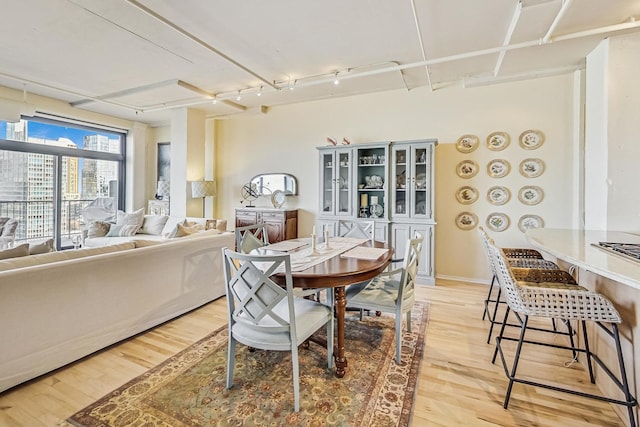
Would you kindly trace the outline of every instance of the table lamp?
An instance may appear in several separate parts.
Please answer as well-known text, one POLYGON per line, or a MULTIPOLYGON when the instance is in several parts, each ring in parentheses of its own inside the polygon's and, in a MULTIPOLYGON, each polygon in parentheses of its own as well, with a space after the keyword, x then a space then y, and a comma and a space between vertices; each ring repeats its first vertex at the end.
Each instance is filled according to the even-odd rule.
POLYGON ((203 198, 203 219, 205 216, 205 209, 204 198, 209 197, 213 197, 217 194, 215 181, 191 181, 191 186, 192 198, 203 198))

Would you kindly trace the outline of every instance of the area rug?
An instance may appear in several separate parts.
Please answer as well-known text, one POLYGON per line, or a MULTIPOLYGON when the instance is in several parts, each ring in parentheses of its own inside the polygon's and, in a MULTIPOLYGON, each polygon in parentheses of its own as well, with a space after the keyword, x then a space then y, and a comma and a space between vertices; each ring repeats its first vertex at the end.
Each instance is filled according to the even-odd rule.
POLYGON ((290 352, 256 350, 251 352, 243 344, 237 347, 233 388, 225 390, 227 347, 227 326, 220 329, 75 414, 67 420, 72 425, 80 427, 159 426, 175 427, 238 426, 409 426, 428 321, 428 302, 416 302, 412 315, 412 333, 404 332, 401 365, 395 365, 394 317, 384 314, 380 317, 368 316, 361 322, 357 314, 349 312, 345 321, 345 332, 348 367, 344 379, 336 378, 333 369, 327 369, 325 348, 314 343, 299 351, 300 377, 300 412, 293 412, 293 393, 290 352))

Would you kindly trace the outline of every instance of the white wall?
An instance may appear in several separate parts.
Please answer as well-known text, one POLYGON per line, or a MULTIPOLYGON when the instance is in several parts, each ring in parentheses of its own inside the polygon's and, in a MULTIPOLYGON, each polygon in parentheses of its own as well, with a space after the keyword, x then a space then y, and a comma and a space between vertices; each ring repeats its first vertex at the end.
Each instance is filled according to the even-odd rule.
MULTIPOLYGON (((527 246, 523 234, 518 230, 517 222, 521 215, 531 213, 541 215, 549 228, 571 228, 576 212, 573 194, 574 81, 572 74, 554 77, 471 89, 449 88, 430 93, 424 88, 408 91, 395 91, 270 108, 267 114, 236 117, 218 121, 216 129, 216 179, 219 187, 215 215, 233 221, 235 207, 241 206, 240 188, 256 174, 268 172, 286 172, 295 175, 299 181, 300 195, 288 199, 285 207, 300 208, 299 234, 304 235, 310 232, 318 211, 318 154, 315 147, 325 145, 326 136, 332 136, 339 140, 346 136, 354 143, 427 138, 437 137, 439 145, 436 149, 436 272, 439 277, 450 277, 468 280, 487 280, 490 275, 475 231, 459 231, 454 222, 455 216, 464 209, 477 213, 481 226, 490 212, 505 212, 511 219, 511 226, 503 233, 491 233, 500 246, 527 246), (546 164, 546 171, 540 178, 526 179, 518 173, 519 162, 528 157, 540 157, 546 164), (518 190, 524 185, 539 185, 545 192, 545 199, 538 206, 526 206, 518 201, 518 190), (546 136, 546 142, 537 150, 523 150, 518 143, 520 133, 529 129, 540 129, 546 136), (493 185, 506 185, 512 192, 511 201, 502 207, 493 206, 486 200, 486 191, 493 185), (495 152, 486 149, 485 137, 493 131, 504 131, 511 135, 511 145, 503 151, 495 152), (511 173, 503 179, 490 178, 486 171, 487 161, 501 157, 511 163, 511 173), (455 165, 464 158, 478 161, 480 173, 471 180, 460 179, 455 172, 455 165), (455 190, 464 185, 474 185, 481 195, 474 205, 464 206, 455 201, 455 190), (480 148, 469 154, 462 154, 455 149, 456 139, 465 134, 476 134, 481 140, 480 148)), ((263 198, 257 205, 269 205, 269 199, 263 198)))

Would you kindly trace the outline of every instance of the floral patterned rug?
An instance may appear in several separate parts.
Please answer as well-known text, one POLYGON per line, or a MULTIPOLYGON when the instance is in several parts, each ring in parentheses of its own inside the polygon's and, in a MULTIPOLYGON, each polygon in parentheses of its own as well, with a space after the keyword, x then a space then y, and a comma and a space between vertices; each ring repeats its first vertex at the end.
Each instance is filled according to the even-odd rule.
POLYGON ((326 365, 326 348, 313 343, 299 351, 300 377, 300 413, 293 412, 293 391, 290 353, 258 350, 251 352, 242 344, 237 347, 233 388, 225 390, 227 347, 227 327, 222 328, 75 414, 66 421, 77 427, 121 426, 164 426, 168 427, 243 426, 409 426, 428 320, 428 302, 416 302, 412 315, 412 333, 404 332, 401 366, 395 364, 394 316, 384 314, 380 317, 368 316, 361 322, 356 312, 348 312, 345 327, 348 366, 346 376, 340 380, 326 365))

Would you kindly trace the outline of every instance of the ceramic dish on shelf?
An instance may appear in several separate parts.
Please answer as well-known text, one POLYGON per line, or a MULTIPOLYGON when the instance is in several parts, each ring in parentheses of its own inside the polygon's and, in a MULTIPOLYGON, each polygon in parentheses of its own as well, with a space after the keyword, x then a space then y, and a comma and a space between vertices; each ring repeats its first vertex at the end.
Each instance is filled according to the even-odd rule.
POLYGON ((544 197, 544 192, 541 187, 535 186, 523 186, 519 192, 518 197, 521 202, 526 205, 536 205, 542 201, 544 197))
POLYGON ((494 132, 488 135, 486 142, 487 142, 487 148, 493 151, 499 151, 503 150, 509 146, 510 142, 510 137, 508 133, 502 132, 494 132))
POLYGON ((523 149, 532 150, 539 148, 544 142, 545 138, 544 134, 538 130, 526 130, 520 134, 519 139, 519 144, 523 149))
POLYGON ((506 214, 502 213, 492 213, 488 215, 486 222, 487 227, 492 231, 501 232, 505 230, 509 227, 510 223, 510 219, 506 214))
POLYGON ((456 198, 459 203, 467 205, 475 202, 478 198, 478 193, 477 189, 471 186, 463 186, 456 191, 456 198))
POLYGON ((509 174, 511 168, 510 164, 507 160, 503 159, 494 159, 487 164, 487 172, 491 177, 496 178, 501 178, 509 174))
POLYGON ((510 190, 508 188, 501 186, 495 186, 490 188, 487 192, 487 198, 490 203, 494 205, 504 205, 510 200, 511 196, 510 190))
POLYGON ((544 228, 544 220, 540 216, 536 215, 531 215, 527 214, 529 215, 524 215, 519 219, 518 223, 518 227, 523 233, 529 229, 540 228, 544 228))
POLYGON ((519 166, 519 170, 522 175, 528 178, 534 178, 540 176, 544 172, 545 168, 545 164, 541 159, 537 158, 527 158, 522 161, 519 166))
POLYGON ((458 163, 456 167, 456 172, 459 177, 466 179, 472 178, 477 174, 479 169, 478 165, 475 161, 471 160, 465 160, 458 163))
POLYGON ((426 205, 424 201, 421 201, 417 203, 415 209, 415 214, 420 215, 425 215, 426 213, 426 205))
POLYGON ((456 144, 456 148, 459 152, 466 153, 470 153, 474 151, 478 148, 479 142, 479 138, 475 135, 463 135, 458 139, 456 144))
POLYGON ((458 214, 455 220, 456 224, 460 229, 465 230, 470 230, 476 227, 478 222, 478 218, 474 213, 470 212, 462 212, 458 214))
POLYGON ((276 209, 280 209, 284 204, 286 200, 286 194, 281 190, 274 190, 271 196, 271 200, 272 204, 276 209))
POLYGON ((426 174, 422 173, 421 173, 416 176, 416 189, 425 189, 426 187, 426 174))
POLYGON ((375 203, 377 204, 371 204, 370 207, 370 212, 371 218, 378 218, 382 216, 384 212, 384 211, 383 207, 379 204, 375 203))

